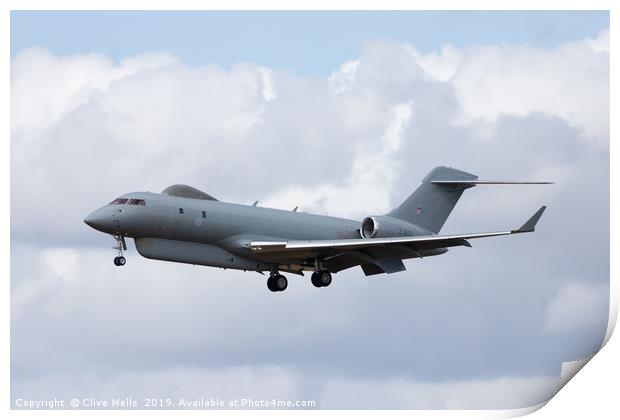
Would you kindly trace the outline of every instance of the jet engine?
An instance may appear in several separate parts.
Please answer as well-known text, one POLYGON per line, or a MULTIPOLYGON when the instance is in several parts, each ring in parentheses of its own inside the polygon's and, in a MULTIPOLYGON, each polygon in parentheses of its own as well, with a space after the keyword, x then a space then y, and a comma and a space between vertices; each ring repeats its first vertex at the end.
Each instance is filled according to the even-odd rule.
POLYGON ((369 216, 363 220, 359 230, 362 237, 366 239, 387 237, 412 236, 419 230, 416 226, 401 220, 387 216, 369 216))

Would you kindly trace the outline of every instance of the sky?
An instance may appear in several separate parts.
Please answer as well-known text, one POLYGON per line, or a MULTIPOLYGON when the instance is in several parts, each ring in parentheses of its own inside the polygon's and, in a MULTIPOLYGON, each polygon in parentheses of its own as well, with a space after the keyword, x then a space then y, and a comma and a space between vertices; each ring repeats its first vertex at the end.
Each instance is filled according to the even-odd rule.
POLYGON ((343 12, 286 12, 178 11, 174 12, 60 11, 14 11, 11 15, 11 55, 31 46, 44 46, 56 54, 69 54, 99 52, 117 60, 148 51, 165 51, 176 56, 187 65, 199 65, 217 63, 225 66, 240 62, 251 62, 272 68, 289 70, 301 75, 328 76, 343 60, 356 58, 367 40, 384 38, 413 44, 423 53, 437 50, 448 43, 458 47, 488 43, 515 43, 536 47, 553 47, 563 42, 574 41, 590 36, 609 26, 609 13, 597 11, 508 11, 471 11, 343 12))
POLYGON ((554 395, 563 362, 588 356, 599 349, 607 327, 609 288, 609 16, 604 12, 239 13, 13 12, 11 23, 11 402, 19 398, 110 396, 312 399, 322 408, 518 408, 540 403, 554 395), (315 289, 306 278, 291 276, 285 293, 270 293, 261 275, 147 260, 139 256, 131 243, 126 267, 113 267, 113 240, 88 228, 82 220, 90 211, 129 191, 161 191, 170 184, 187 183, 222 200, 319 213, 356 218, 385 213, 405 199, 431 168, 444 164, 491 179, 556 181, 550 186, 475 187, 465 193, 441 233, 479 232, 518 227, 542 204, 549 205, 534 234, 476 241, 472 249, 453 249, 443 256, 407 261, 405 272, 365 278, 358 268, 336 274, 329 288, 315 289))

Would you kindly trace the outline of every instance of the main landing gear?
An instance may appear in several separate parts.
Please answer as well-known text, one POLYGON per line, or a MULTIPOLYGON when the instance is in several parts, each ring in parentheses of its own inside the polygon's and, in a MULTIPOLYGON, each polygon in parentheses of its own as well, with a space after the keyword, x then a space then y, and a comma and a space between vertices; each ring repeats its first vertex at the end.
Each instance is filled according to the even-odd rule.
POLYGON ((287 278, 277 272, 272 272, 269 277, 267 281, 267 286, 270 291, 275 292, 283 291, 287 288, 288 284, 287 278))
POLYGON ((332 280, 332 277, 330 272, 326 270, 319 270, 312 273, 311 280, 312 284, 316 287, 326 287, 330 285, 332 280))
POLYGON ((120 235, 115 235, 116 244, 113 248, 117 250, 118 254, 119 255, 114 258, 114 265, 117 266, 124 266, 126 262, 126 259, 123 255, 123 251, 128 249, 127 248, 124 236, 120 235))
MULTIPOLYGON (((267 281, 267 286, 270 291, 275 292, 283 291, 287 288, 288 284, 287 278, 276 271, 272 271, 267 281)), ((326 270, 319 270, 312 273, 311 280, 312 284, 316 287, 326 287, 330 285, 332 281, 332 276, 330 272, 326 270)))

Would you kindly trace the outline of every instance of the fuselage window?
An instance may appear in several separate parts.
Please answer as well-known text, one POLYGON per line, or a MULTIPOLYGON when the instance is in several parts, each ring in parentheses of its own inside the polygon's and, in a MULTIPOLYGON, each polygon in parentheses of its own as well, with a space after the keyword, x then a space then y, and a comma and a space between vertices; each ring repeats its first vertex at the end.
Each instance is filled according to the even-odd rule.
POLYGON ((180 214, 184 214, 184 209, 183 208, 179 208, 179 212, 180 214))
POLYGON ((205 218, 206 218, 206 211, 202 211, 202 217, 205 218))
POLYGON ((130 205, 140 205, 145 206, 145 200, 141 199, 130 199, 127 204, 130 205))
POLYGON ((110 204, 123 204, 127 203, 128 199, 126 198, 118 198, 109 203, 110 204))

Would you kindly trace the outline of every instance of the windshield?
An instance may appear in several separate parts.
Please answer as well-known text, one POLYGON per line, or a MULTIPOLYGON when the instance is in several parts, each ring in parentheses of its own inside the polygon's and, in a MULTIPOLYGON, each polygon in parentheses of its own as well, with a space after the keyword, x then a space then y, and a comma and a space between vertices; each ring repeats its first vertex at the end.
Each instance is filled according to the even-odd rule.
POLYGON ((145 206, 145 200, 141 199, 131 199, 126 203, 129 205, 140 205, 145 206))

